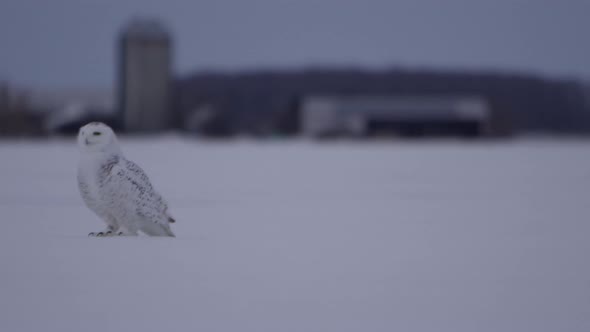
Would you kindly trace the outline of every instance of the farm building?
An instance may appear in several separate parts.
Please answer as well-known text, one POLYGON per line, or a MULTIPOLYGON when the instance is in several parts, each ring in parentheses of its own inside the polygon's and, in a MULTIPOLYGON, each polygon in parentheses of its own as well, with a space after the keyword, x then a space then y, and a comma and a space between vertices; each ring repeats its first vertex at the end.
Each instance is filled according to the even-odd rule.
POLYGON ((340 96, 336 97, 315 96, 303 98, 299 112, 301 134, 310 137, 343 136, 354 136, 358 137, 387 135, 410 136, 451 136, 474 137, 486 136, 491 134, 491 113, 489 105, 484 99, 477 97, 421 96, 412 97, 404 96, 340 96))

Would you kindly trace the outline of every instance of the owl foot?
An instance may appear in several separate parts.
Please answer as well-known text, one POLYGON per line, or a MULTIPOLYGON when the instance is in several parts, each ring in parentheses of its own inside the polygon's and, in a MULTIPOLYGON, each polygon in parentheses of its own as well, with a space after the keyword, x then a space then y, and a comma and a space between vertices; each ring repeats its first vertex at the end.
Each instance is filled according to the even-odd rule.
MULTIPOLYGON (((96 232, 92 232, 87 235, 90 237, 105 237, 114 236, 115 234, 113 231, 109 230, 107 231, 103 231, 95 233, 96 232)), ((117 235, 119 235, 118 233, 117 235)))

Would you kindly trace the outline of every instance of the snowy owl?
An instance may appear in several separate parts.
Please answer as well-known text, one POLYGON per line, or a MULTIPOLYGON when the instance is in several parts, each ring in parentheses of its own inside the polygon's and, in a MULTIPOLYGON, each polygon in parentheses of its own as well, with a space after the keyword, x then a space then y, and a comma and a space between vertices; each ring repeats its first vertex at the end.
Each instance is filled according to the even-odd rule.
POLYGON ((101 232, 88 234, 91 236, 138 235, 138 231, 151 236, 174 236, 170 228, 170 223, 176 222, 168 213, 168 206, 163 199, 154 189, 144 171, 137 165, 123 156, 115 134, 109 126, 98 122, 92 122, 80 128, 77 140, 80 151, 80 157, 77 176, 79 189, 85 204, 107 224, 107 228, 101 232))

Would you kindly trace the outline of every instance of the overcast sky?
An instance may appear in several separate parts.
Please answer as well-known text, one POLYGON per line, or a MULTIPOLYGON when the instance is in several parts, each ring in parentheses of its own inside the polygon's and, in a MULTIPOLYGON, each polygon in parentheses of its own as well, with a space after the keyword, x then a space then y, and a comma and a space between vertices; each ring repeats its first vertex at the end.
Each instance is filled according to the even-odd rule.
POLYGON ((158 1, 136 0, 0 0, 0 79, 38 87, 110 87, 115 77, 114 38, 121 26, 130 18, 138 15, 161 18, 175 35, 175 70, 179 74, 206 69, 250 69, 260 67, 300 67, 320 64, 364 66, 378 68, 393 66, 459 68, 513 69, 538 72, 549 75, 590 78, 590 0, 274 0, 176 0, 158 1))

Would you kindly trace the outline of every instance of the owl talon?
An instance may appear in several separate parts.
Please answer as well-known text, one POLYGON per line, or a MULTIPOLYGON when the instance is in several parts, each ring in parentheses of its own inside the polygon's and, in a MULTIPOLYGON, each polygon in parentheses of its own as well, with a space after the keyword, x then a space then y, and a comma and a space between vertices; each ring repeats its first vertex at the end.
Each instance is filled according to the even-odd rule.
POLYGON ((93 237, 97 235, 93 232, 90 232, 88 235, 89 237, 93 237))
POLYGON ((97 237, 101 237, 105 235, 105 233, 101 232, 100 232, 96 234, 97 237))

